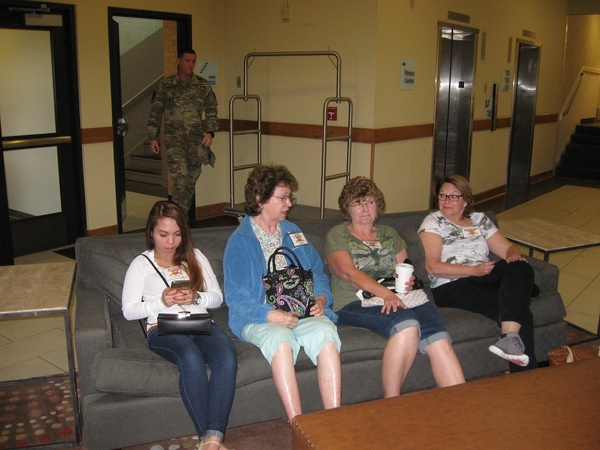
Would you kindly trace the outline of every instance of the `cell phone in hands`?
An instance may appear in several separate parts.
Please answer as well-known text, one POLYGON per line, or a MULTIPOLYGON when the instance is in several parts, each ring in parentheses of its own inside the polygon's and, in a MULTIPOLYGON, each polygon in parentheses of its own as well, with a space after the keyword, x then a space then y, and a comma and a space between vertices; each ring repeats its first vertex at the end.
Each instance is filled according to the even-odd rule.
POLYGON ((171 283, 171 288, 174 289, 189 289, 190 287, 190 280, 173 280, 171 283))

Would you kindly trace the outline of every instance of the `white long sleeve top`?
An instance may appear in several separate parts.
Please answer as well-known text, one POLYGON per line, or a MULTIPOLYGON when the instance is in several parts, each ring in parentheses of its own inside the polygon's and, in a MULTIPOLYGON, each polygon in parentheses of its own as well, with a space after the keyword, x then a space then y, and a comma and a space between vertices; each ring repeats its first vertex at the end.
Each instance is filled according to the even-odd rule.
MULTIPOLYGON (((143 256, 139 255, 131 262, 125 277, 122 294, 122 309, 124 316, 127 320, 134 320, 147 319, 147 329, 157 324, 157 317, 159 313, 169 313, 176 314, 182 309, 177 305, 167 307, 162 301, 162 293, 167 287, 150 262, 143 256)), ((197 305, 186 305, 185 309, 193 313, 206 313, 208 308, 216 308, 222 305, 223 299, 223 294, 208 259, 196 248, 195 255, 201 267, 205 285, 205 290, 199 292, 200 297, 197 305)), ((170 285, 173 280, 182 279, 188 279, 188 275, 183 270, 179 270, 177 275, 172 275, 169 270, 161 267, 154 263, 170 285)), ((143 252, 154 262, 154 252, 150 250, 143 252)))

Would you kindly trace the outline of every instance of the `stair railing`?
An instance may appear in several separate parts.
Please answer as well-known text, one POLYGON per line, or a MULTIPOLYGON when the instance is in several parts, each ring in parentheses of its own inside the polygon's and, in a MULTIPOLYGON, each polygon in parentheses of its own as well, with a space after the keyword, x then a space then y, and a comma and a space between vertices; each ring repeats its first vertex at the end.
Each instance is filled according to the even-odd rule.
POLYGON ((577 92, 587 72, 587 73, 591 73, 600 74, 600 69, 583 66, 580 71, 571 88, 569 95, 566 100, 560 113, 558 119, 561 120, 563 116, 565 116, 568 114, 577 92))
MULTIPOLYGON (((125 110, 137 100, 146 94, 150 91, 156 89, 157 84, 165 77, 162 74, 142 89, 130 99, 122 105, 123 116, 125 116, 125 110)), ((128 158, 132 153, 142 146, 147 141, 147 137, 145 137, 129 147, 129 149, 125 149, 124 159, 128 158)))
POLYGON ((143 88, 135 95, 129 100, 122 105, 122 109, 125 110, 128 106, 134 102, 140 97, 146 94, 150 90, 155 88, 158 83, 165 77, 162 74, 159 76, 153 81, 143 88))
POLYGON ((124 158, 126 158, 130 156, 134 151, 143 146, 144 143, 148 141, 147 137, 144 137, 134 144, 129 150, 125 152, 124 158))

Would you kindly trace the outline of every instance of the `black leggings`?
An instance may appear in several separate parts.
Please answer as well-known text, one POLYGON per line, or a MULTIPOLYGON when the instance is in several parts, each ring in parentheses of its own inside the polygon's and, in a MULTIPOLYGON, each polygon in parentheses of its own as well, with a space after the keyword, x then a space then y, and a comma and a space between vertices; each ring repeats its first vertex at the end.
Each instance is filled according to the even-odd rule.
POLYGON ((432 289, 434 300, 439 307, 450 307, 466 310, 483 315, 498 322, 511 321, 519 323, 521 327, 519 334, 525 346, 525 353, 529 358, 529 364, 524 367, 509 363, 510 372, 514 372, 536 368, 538 364, 535 356, 533 316, 529 308, 531 296, 538 291, 534 284, 534 271, 527 262, 519 261, 507 263, 504 259, 496 262, 490 274, 480 277, 474 276, 466 278, 460 278, 436 288, 432 289))

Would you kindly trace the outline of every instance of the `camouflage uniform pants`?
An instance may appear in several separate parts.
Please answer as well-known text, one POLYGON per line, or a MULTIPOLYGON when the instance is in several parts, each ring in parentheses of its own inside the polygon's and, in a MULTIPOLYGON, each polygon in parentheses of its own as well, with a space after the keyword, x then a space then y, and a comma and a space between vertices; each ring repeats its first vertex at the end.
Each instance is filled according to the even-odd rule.
POLYGON ((185 136, 170 136, 167 143, 167 158, 168 168, 172 181, 172 200, 180 205, 186 213, 189 211, 196 184, 202 170, 202 166, 199 151, 203 136, 193 135, 185 136))

